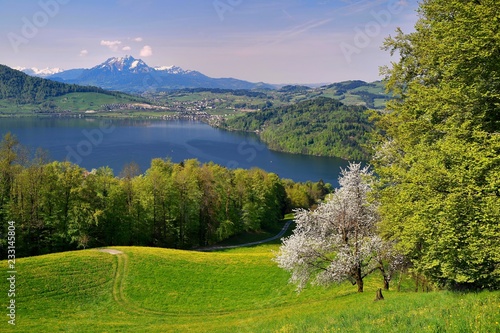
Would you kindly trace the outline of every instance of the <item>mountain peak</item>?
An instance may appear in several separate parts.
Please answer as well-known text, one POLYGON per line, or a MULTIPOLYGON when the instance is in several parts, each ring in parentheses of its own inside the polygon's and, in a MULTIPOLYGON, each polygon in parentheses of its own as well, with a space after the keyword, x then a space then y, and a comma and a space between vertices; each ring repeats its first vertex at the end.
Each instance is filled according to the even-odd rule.
POLYGON ((211 78, 197 71, 191 70, 185 70, 177 66, 164 66, 150 67, 143 60, 134 58, 133 56, 127 55, 119 57, 112 57, 100 64, 89 69, 78 69, 70 70, 48 77, 56 81, 76 84, 97 86, 104 89, 115 90, 132 93, 142 93, 148 91, 158 91, 190 88, 227 89, 253 89, 267 86, 263 84, 257 84, 245 81, 229 78, 211 78))
POLYGON ((97 69, 112 72, 119 72, 142 73, 148 73, 154 71, 154 69, 148 66, 143 60, 139 59, 135 59, 134 57, 128 55, 124 57, 113 57, 108 59, 103 63, 92 68, 91 70, 97 69))
POLYGON ((161 71, 170 74, 187 74, 192 72, 194 71, 189 70, 185 70, 180 67, 172 65, 173 66, 157 66, 153 68, 157 71, 161 71))

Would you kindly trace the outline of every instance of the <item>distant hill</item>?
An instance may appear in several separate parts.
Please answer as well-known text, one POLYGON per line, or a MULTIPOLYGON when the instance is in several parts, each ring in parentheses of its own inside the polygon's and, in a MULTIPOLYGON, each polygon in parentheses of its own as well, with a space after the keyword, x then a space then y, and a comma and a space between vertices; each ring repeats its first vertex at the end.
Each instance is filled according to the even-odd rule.
POLYGON ((369 83, 358 80, 353 80, 351 81, 345 81, 336 83, 318 88, 321 92, 323 96, 337 99, 348 105, 362 105, 372 109, 381 109, 385 108, 385 103, 393 97, 385 91, 385 83, 382 81, 377 81, 369 83))
POLYGON ((64 96, 78 94, 78 96, 87 95, 87 105, 80 105, 71 104, 79 109, 93 109, 97 107, 92 101, 101 100, 107 104, 117 102, 121 103, 144 102, 142 99, 117 92, 110 92, 94 86, 82 86, 74 84, 67 84, 37 77, 30 76, 22 72, 0 64, 0 112, 17 112, 21 110, 44 111, 64 111, 54 103, 54 99, 64 96))
POLYGON ((351 80, 325 85, 318 87, 310 87, 302 85, 289 85, 283 86, 273 92, 269 92, 274 98, 273 104, 290 103, 296 103, 320 97, 326 97, 335 99, 340 101, 346 105, 364 106, 371 109, 384 109, 387 101, 391 99, 391 95, 385 92, 385 84, 382 80, 369 83, 361 80, 351 80))
MULTIPOLYGON (((51 75, 50 74, 48 78, 52 80, 63 82, 68 82, 74 80, 75 80, 83 74, 86 70, 86 69, 81 68, 79 69, 75 69, 67 70, 57 73, 51 75)), ((23 71, 27 74, 31 74, 25 71, 23 71)))
POLYGON ((97 87, 87 86, 81 86, 73 84, 65 84, 37 77, 34 77, 0 64, 0 99, 8 99, 18 104, 42 103, 46 98, 60 96, 68 93, 81 92, 96 92, 106 94, 114 94, 97 87))
POLYGON ((150 67, 142 59, 136 59, 131 56, 109 58, 104 62, 90 69, 65 71, 49 76, 50 79, 61 82, 88 85, 94 85, 106 89, 120 91, 130 93, 139 93, 190 88, 247 89, 265 88, 272 90, 273 86, 262 83, 253 83, 232 78, 211 78, 197 71, 187 70, 174 66, 150 67))
POLYGON ((300 92, 309 91, 313 89, 307 86, 297 85, 287 85, 285 86, 284 86, 277 91, 282 92, 300 92))
POLYGON ((241 116, 225 120, 220 126, 229 130, 252 131, 257 132, 270 149, 292 153, 322 156, 334 156, 346 159, 357 160, 369 160, 369 153, 365 150, 364 145, 367 141, 367 134, 372 128, 372 124, 368 121, 367 108, 363 106, 348 106, 334 99, 323 97, 313 99, 285 106, 272 108, 263 111, 248 113, 241 116))

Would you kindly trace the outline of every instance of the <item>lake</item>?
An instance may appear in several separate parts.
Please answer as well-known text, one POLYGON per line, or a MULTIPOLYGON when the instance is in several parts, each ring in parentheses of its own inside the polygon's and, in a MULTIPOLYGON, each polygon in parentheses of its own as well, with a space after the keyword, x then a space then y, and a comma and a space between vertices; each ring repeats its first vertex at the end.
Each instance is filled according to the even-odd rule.
POLYGON ((257 135, 250 133, 230 132, 214 128, 202 122, 183 120, 157 120, 70 118, 0 118, 0 133, 2 137, 9 131, 14 134, 23 145, 33 149, 40 147, 48 151, 52 160, 68 160, 89 170, 103 166, 110 166, 117 176, 127 163, 136 162, 143 172, 148 169, 153 158, 168 158, 177 163, 187 159, 195 158, 203 163, 212 162, 231 168, 248 168, 257 167, 277 174, 282 178, 288 178, 299 182, 323 180, 336 186, 340 167, 345 168, 348 162, 338 158, 306 156, 270 151, 259 139, 257 135))

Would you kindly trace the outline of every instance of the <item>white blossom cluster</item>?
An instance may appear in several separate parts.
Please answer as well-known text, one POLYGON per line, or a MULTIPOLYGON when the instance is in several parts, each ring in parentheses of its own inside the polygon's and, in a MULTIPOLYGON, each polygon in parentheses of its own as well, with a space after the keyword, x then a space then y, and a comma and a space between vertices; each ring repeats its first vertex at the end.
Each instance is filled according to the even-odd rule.
POLYGON ((339 180, 340 188, 335 191, 328 202, 320 204, 315 211, 303 210, 295 210, 295 216, 296 228, 291 236, 285 238, 278 254, 274 259, 280 267, 291 272, 290 282, 297 285, 297 291, 302 290, 309 281, 321 285, 325 285, 335 282, 339 283, 348 280, 354 284, 379 267, 382 261, 383 253, 389 251, 381 238, 376 235, 375 225, 378 219, 376 203, 370 202, 368 196, 372 188, 371 182, 372 174, 367 167, 362 168, 361 164, 350 163, 347 170, 342 170, 339 180))

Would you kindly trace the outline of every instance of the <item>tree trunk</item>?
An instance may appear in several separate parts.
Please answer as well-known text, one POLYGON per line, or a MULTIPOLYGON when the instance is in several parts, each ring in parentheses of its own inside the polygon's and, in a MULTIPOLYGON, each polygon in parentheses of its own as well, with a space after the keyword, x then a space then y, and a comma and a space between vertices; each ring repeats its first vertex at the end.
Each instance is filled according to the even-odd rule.
POLYGON ((390 284, 390 279, 386 276, 384 276, 384 290, 389 290, 390 284))
POLYGON ((354 278, 358 287, 358 292, 363 292, 363 278, 362 274, 361 267, 362 266, 358 265, 355 270, 355 274, 354 278))
POLYGON ((384 290, 389 290, 390 277, 389 276, 388 272, 385 270, 382 262, 379 262, 379 270, 380 270, 383 277, 384 285, 384 290))
POLYGON ((360 279, 356 279, 356 283, 358 287, 358 292, 363 292, 363 281, 360 277, 360 279))
POLYGON ((376 297, 374 301, 384 300, 384 298, 382 294, 382 290, 383 289, 379 288, 376 293, 376 297))
POLYGON ((403 275, 403 271, 401 268, 400 273, 398 278, 397 291, 399 292, 401 289, 401 284, 403 275))

